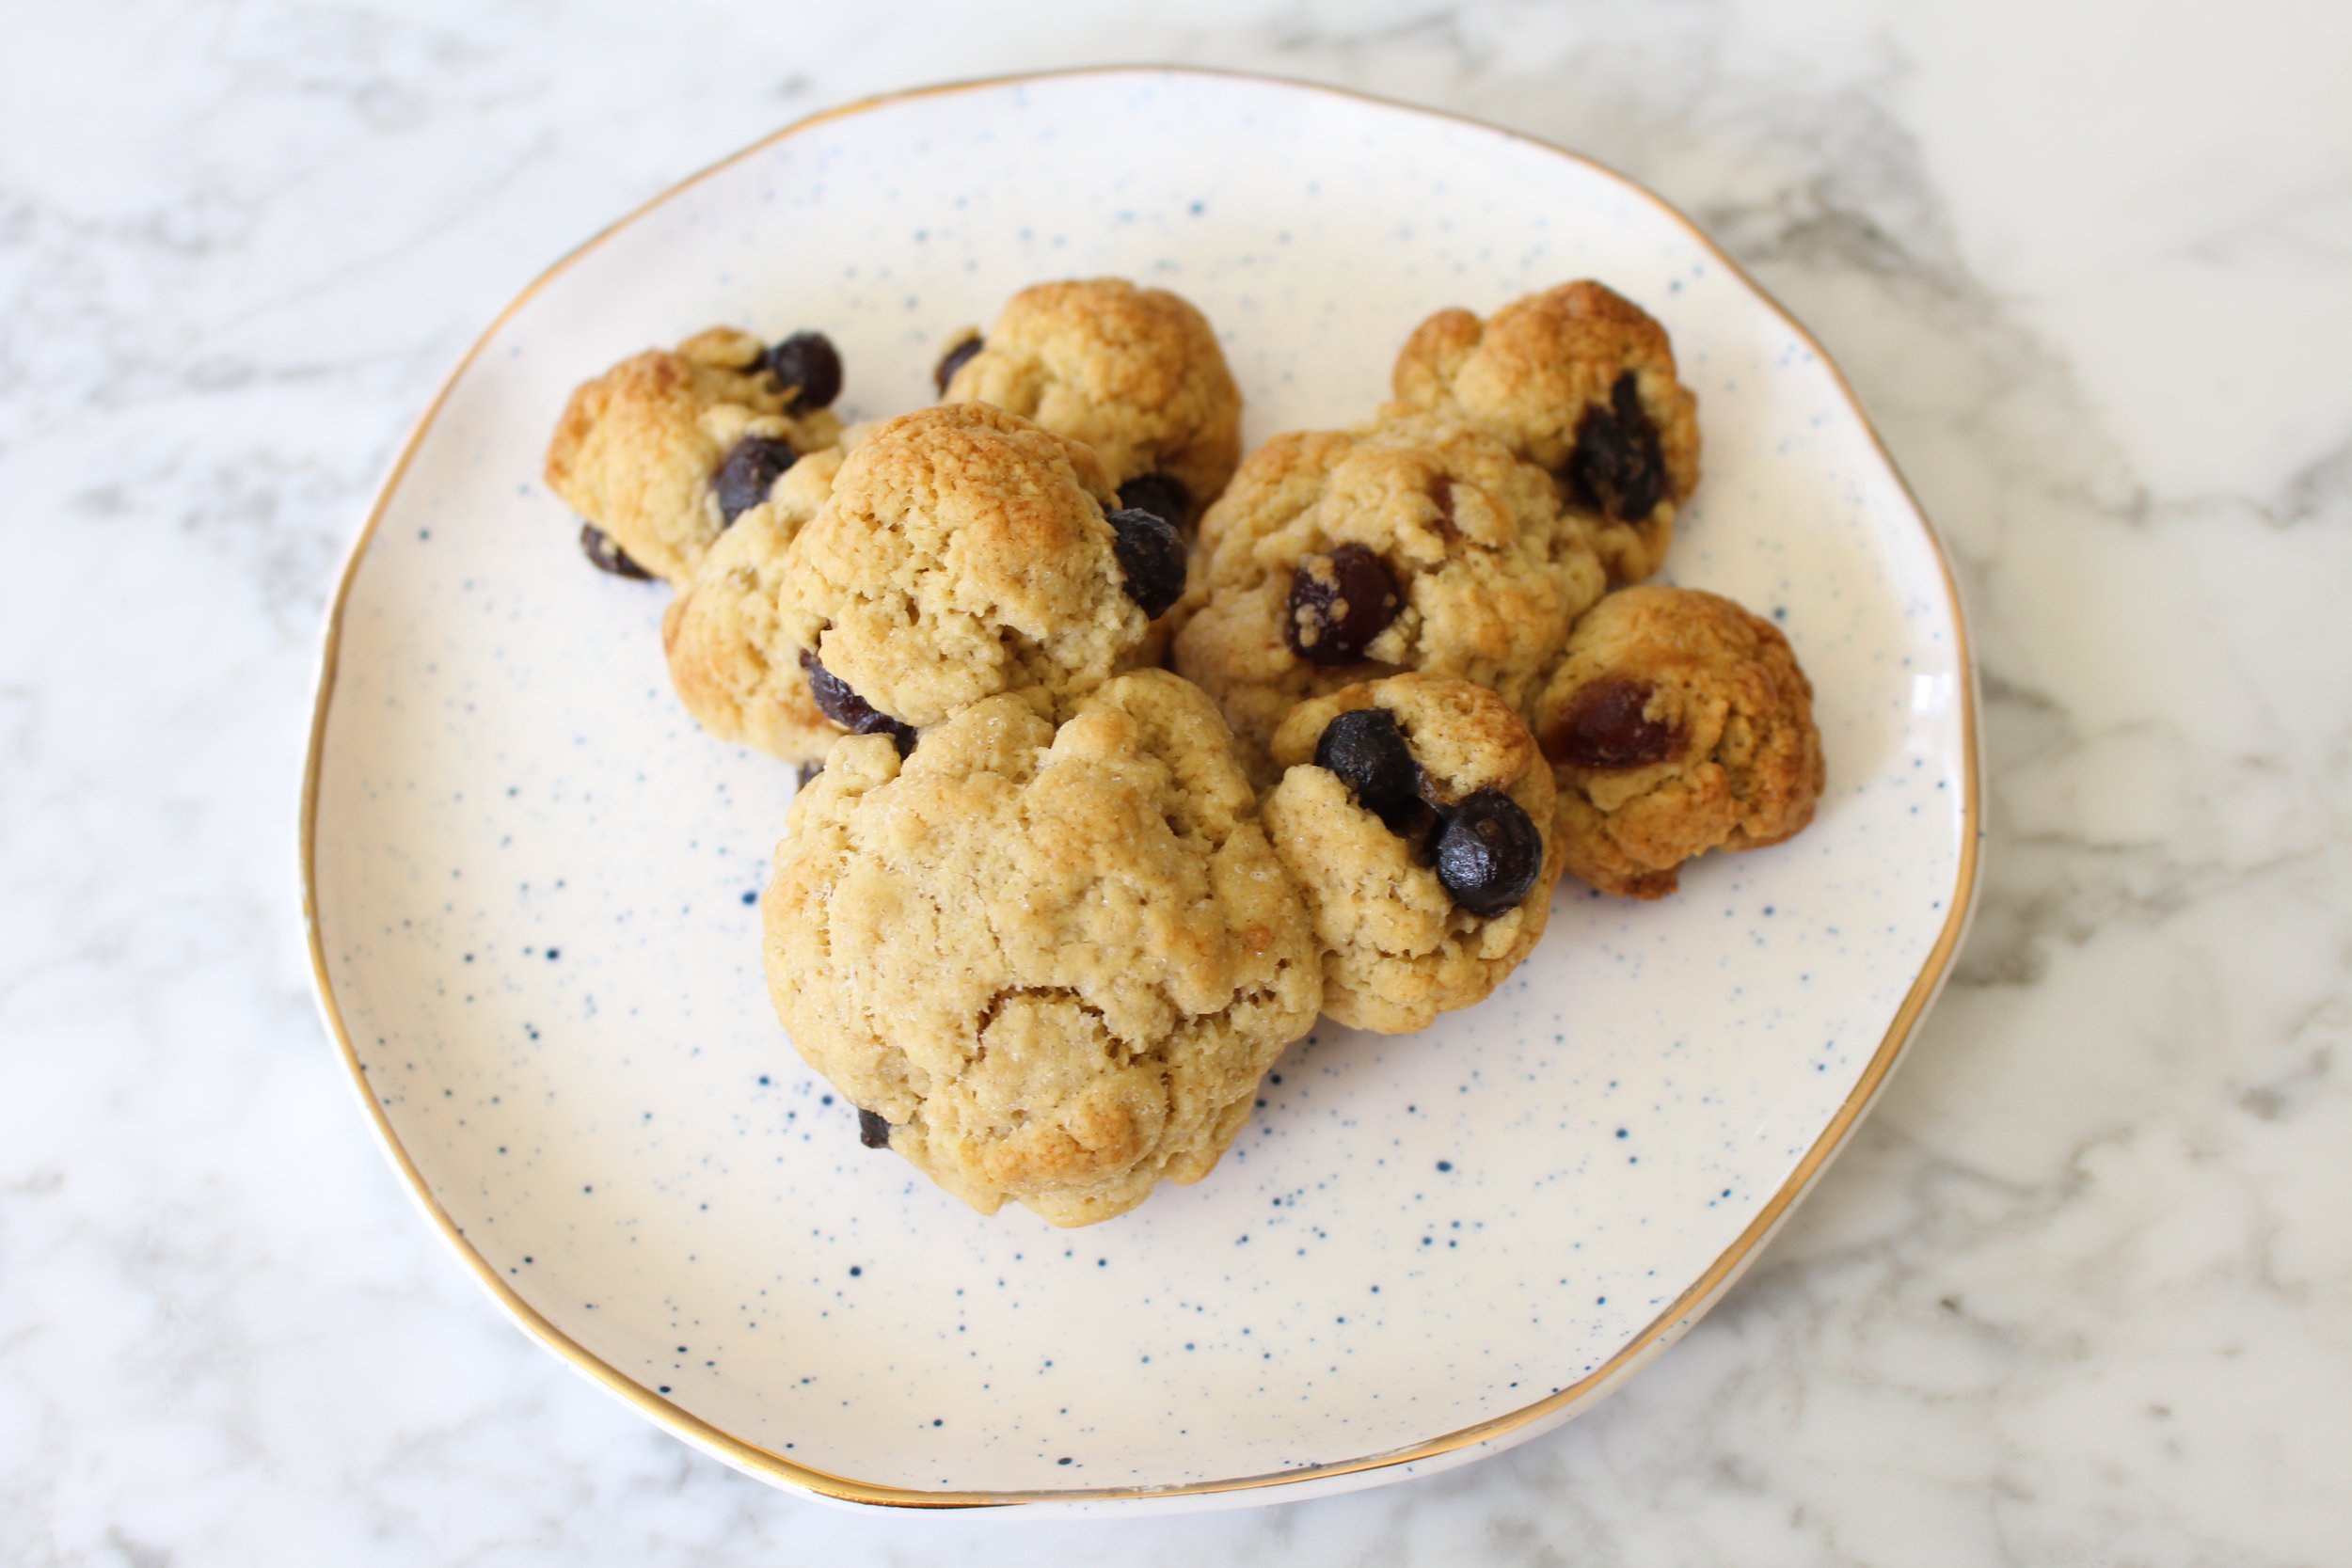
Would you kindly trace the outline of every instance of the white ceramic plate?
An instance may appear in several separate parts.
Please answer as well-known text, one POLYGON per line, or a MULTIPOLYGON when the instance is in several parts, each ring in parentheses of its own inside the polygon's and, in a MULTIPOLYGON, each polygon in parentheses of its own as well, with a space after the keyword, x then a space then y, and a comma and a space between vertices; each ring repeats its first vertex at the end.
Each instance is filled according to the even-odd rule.
POLYGON ((1854 1126, 1935 990, 1963 927, 1973 884, 1977 790, 1970 675, 1955 594, 1933 536, 1839 377, 1806 336, 1680 216, 1622 177, 1494 129, 1322 89, 1226 74, 1111 70, 944 88, 862 104, 801 124, 674 190, 564 261, 494 323, 427 413, 357 544, 327 635, 305 803, 305 865, 322 1002, 396 1164, 459 1254, 531 1334, 675 1433, 769 1479, 850 1502, 1168 1508, 1295 1498, 1456 1465, 1552 1427, 1628 1376, 1712 1304, 1854 1126), (1597 276, 1664 320, 1700 405, 1707 473, 1668 566, 1671 580, 1724 591, 1782 622, 1817 684, 1831 781, 1817 823, 1787 847, 1695 863, 1676 900, 1638 907, 1564 887, 1546 943, 1495 998, 1419 1036, 1381 1040, 1325 1027, 1279 1064, 1256 1119, 1213 1176, 1104 1227, 1057 1233, 1017 1208, 984 1221, 856 1137, 854 1115, 801 1065, 769 1011, 752 905, 794 784, 788 769, 707 740, 672 699, 657 642, 663 591, 590 571, 538 467, 567 389, 623 355, 717 322, 829 331, 847 358, 846 417, 884 416, 922 403, 942 338, 1034 279, 1104 272, 1169 284, 1216 322, 1248 400, 1248 436, 1354 420, 1381 401, 1394 346, 1427 311, 1597 276))

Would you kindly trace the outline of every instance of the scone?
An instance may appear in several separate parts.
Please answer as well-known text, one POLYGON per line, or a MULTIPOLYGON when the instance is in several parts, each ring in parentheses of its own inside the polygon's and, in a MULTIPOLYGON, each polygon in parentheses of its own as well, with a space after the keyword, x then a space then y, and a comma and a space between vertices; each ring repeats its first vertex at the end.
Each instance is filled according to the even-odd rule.
POLYGON ((1302 703, 1273 737, 1273 756, 1286 770, 1261 807, 1267 834, 1300 885, 1324 949, 1325 1013, 1348 1026, 1394 1034, 1426 1027, 1438 1014, 1482 1001, 1534 949, 1545 927, 1562 861, 1552 828, 1554 794, 1549 769, 1528 729, 1495 693, 1470 683, 1406 673, 1302 703))
POLYGON ((1783 842, 1809 823, 1824 784, 1823 756, 1811 708, 1811 688, 1780 629, 1720 595, 1648 585, 1612 594, 1581 620, 1534 705, 1534 728, 1558 782, 1558 829, 1568 871, 1603 892, 1647 899, 1673 893, 1680 863, 1709 849, 1749 849, 1783 842))
POLYGON ((1202 524, 1191 582, 1176 612, 1175 668, 1216 698, 1262 784, 1272 782, 1266 748, 1283 716, 1301 700, 1404 669, 1470 680, 1495 689, 1516 709, 1525 702, 1574 621, 1601 593, 1605 578, 1580 521, 1563 512, 1550 478, 1470 425, 1426 417, 1394 417, 1353 431, 1280 435, 1250 455, 1202 524))
POLYGON ((1172 529, 1157 518, 1118 511, 1108 478, 1093 451, 998 407, 965 403, 925 409, 879 424, 827 474, 821 454, 790 471, 761 516, 706 560, 664 621, 672 679, 688 708, 710 731, 799 763, 818 760, 841 733, 886 731, 912 746, 914 732, 988 696, 1027 692, 1045 713, 1132 664, 1150 621, 1182 591, 1184 550, 1172 529))
POLYGON ((831 343, 816 333, 799 333, 771 347, 747 333, 721 326, 695 335, 672 351, 654 350, 632 356, 573 391, 546 454, 545 476, 549 487, 582 518, 581 546, 593 563, 620 575, 684 581, 707 549, 742 514, 759 503, 798 456, 834 444, 840 423, 826 407, 840 390, 840 364, 831 343))
POLYGON ((1113 278, 1039 283, 1012 296, 984 339, 967 334, 942 359, 938 380, 945 402, 984 400, 1095 449, 1126 506, 1146 510, 1186 531, 1229 481, 1240 457, 1241 397, 1210 325, 1196 308, 1173 293, 1113 278))
POLYGON ((1408 338, 1393 368, 1393 391, 1402 404, 1475 422, 1506 442, 1515 452, 1556 474, 1571 502, 1595 514, 1594 543, 1613 582, 1633 582, 1653 575, 1666 555, 1677 509, 1699 481, 1699 441, 1693 395, 1678 382, 1668 334, 1642 309, 1599 283, 1581 280, 1515 300, 1484 322, 1465 309, 1444 309, 1422 322, 1408 338))
POLYGON ((1207 698, 1171 674, 1153 670, 1119 677, 1079 700, 1059 729, 1016 695, 987 698, 938 726, 904 759, 883 736, 854 736, 837 743, 823 772, 795 798, 763 907, 767 975, 777 1012, 804 1059, 865 1113, 861 1124, 947 1191, 986 1213, 1013 1199, 1058 1226, 1089 1225, 1136 1208, 1161 1180, 1195 1182, 1212 1168, 1248 1118, 1261 1075, 1315 1020, 1323 990, 1315 942, 1296 887, 1268 844, 1224 727, 1207 698))

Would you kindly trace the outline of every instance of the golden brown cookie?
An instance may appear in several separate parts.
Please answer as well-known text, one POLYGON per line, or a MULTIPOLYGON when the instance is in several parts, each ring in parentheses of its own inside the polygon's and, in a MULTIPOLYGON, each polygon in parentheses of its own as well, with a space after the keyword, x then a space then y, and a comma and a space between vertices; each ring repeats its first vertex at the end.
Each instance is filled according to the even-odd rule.
MULTIPOLYGON (((904 736, 991 694, 1027 691, 1044 711, 1134 664, 1148 626, 1123 530, 1104 516, 1111 487, 1093 451, 998 407, 966 403, 926 409, 874 426, 825 483, 821 466, 807 476, 814 514, 794 527, 807 501, 791 474, 742 536, 710 554, 664 624, 673 678, 691 711, 715 733, 800 763, 818 760, 835 736, 852 729, 888 729, 904 736)), ((1183 552, 1170 536, 1165 592, 1155 605, 1178 591, 1183 552)))
POLYGON ((1104 514, 1113 490, 1093 451, 1008 411, 979 403, 926 408, 883 423, 844 463, 824 506, 793 541, 780 600, 780 625, 788 648, 806 651, 871 705, 919 729, 998 691, 1039 690, 1057 697, 1090 689, 1116 673, 1141 641, 1148 618, 1130 592, 1116 533, 1104 514))
POLYGON ((1495 692, 1467 682, 1407 673, 1312 699, 1295 709, 1273 736, 1273 759, 1286 770, 1261 808, 1267 833, 1302 889, 1324 950, 1324 1012, 1343 1024, 1390 1034, 1423 1028, 1440 1013, 1482 1001, 1534 949, 1545 927, 1562 861, 1553 828, 1554 792, 1549 768, 1526 727, 1495 692))
POLYGON ((886 1127, 888 1145, 949 1192, 987 1213, 1009 1197, 1061 1227, 1103 1221, 1140 1204, 1162 1179, 1189 1183, 1207 1174, 1248 1118, 1261 1075, 1315 1020, 1322 990, 1315 942, 1296 889, 1267 842, 1223 724, 1203 694, 1163 671, 1121 676, 1079 699, 1059 729, 1015 695, 985 699, 931 730, 904 760, 882 736, 850 736, 835 745, 824 771, 794 800, 763 910, 768 983, 778 1013, 805 1061, 886 1127))
POLYGON ((711 734, 793 762, 816 762, 845 730, 818 708, 806 671, 782 638, 779 612, 789 544, 827 501, 857 429, 845 434, 844 445, 810 454, 797 462, 774 486, 767 502, 747 513, 710 547, 665 611, 661 635, 674 686, 688 711, 711 734))
MULTIPOLYGON (((605 569, 682 583, 713 542, 745 511, 755 505, 799 455, 831 445, 838 438, 839 420, 793 387, 780 385, 766 345, 748 333, 720 326, 695 335, 672 351, 651 350, 628 359, 573 391, 546 455, 545 477, 550 488, 604 538, 602 546, 583 532, 583 544, 605 569)), ((838 388, 838 361, 834 362, 833 389, 838 388)))
POLYGON ((1701 591, 1648 586, 1613 594, 1581 620, 1534 705, 1534 728, 1558 784, 1558 821, 1568 870, 1601 891, 1646 899, 1675 892, 1679 863, 1710 849, 1749 849, 1783 842, 1809 823, 1825 780, 1820 742, 1811 711, 1811 688, 1780 629, 1725 598, 1701 591))
POLYGON ((1422 323, 1408 338, 1393 368, 1393 391, 1403 404, 1472 421, 1503 440, 1514 451, 1557 475, 1571 503, 1595 514, 1594 543, 1613 582, 1635 582, 1655 573, 1666 554, 1677 508, 1700 478, 1695 397, 1678 382, 1668 334, 1641 309, 1597 282, 1570 282, 1512 302, 1485 322, 1464 309, 1443 309, 1422 323))
POLYGON ((1604 578, 1581 522, 1562 512, 1551 479, 1471 426, 1428 417, 1404 415, 1349 431, 1280 435, 1251 455, 1202 523, 1189 589, 1176 611, 1175 668, 1215 696, 1241 739, 1254 776, 1272 782, 1264 751, 1281 719, 1300 700, 1404 669, 1470 680, 1495 689, 1515 708, 1526 700, 1575 619, 1600 594, 1604 578))
POLYGON ((1230 480, 1240 454, 1241 398, 1211 326, 1197 309, 1175 293, 1113 277, 1034 284, 1012 297, 984 339, 966 338, 951 348, 943 367, 954 366, 942 390, 946 402, 980 400, 1010 410, 1096 450, 1127 504, 1153 512, 1186 530, 1230 480))

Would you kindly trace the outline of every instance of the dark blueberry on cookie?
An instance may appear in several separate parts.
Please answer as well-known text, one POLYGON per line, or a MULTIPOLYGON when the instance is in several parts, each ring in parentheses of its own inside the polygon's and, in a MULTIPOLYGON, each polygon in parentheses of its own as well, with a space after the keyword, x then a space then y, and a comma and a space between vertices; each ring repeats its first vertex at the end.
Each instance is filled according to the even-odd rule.
POLYGON ((918 737, 913 727, 873 707, 846 683, 824 668, 812 652, 804 649, 799 655, 799 663, 808 674, 813 701, 823 716, 855 735, 890 734, 901 757, 910 754, 918 737))
POLYGON ((1629 371, 1613 384, 1611 409, 1588 409, 1578 427, 1577 443, 1569 457, 1566 475, 1572 493, 1617 520, 1636 523, 1647 518, 1667 492, 1665 462, 1656 429, 1640 404, 1635 375, 1629 371))
POLYGON ((890 1142, 891 1125, 883 1117, 872 1111, 860 1108, 858 1115, 860 1140, 864 1148, 887 1148, 890 1142))
POLYGON ((606 533, 592 523, 583 521, 580 532, 580 546, 590 562, 601 571, 630 579, 649 580, 652 575, 629 557, 606 533))
POLYGON ((860 726, 871 721, 879 713, 847 684, 825 668, 811 650, 802 649, 798 657, 800 666, 808 673, 813 701, 820 712, 829 720, 855 733, 865 733, 860 726))
POLYGON ((1648 766, 1669 758, 1683 738, 1677 725, 1648 717, 1647 708, 1656 689, 1650 682, 1610 675, 1589 685, 1577 694, 1565 714, 1543 738, 1543 750, 1553 762, 1582 768, 1613 769, 1648 766))
POLYGON ((1410 821, 1419 803, 1420 768, 1392 713, 1386 708, 1372 706, 1340 713, 1326 727, 1317 743, 1313 763, 1336 775, 1365 809, 1374 812, 1394 831, 1410 821))
POLYGON ((1360 661, 1367 646, 1395 619, 1403 601, 1394 577, 1378 556, 1359 545, 1343 545, 1327 555, 1307 557, 1296 566, 1289 597, 1285 632, 1290 647, 1302 657, 1320 664, 1340 664, 1360 661))
POLYGON ((843 379, 842 361, 834 344, 822 333, 804 331, 792 334, 767 350, 766 364, 781 389, 798 389, 789 405, 801 411, 827 408, 839 395, 843 379))
POLYGON ((1149 513, 1181 529, 1189 512, 1189 493, 1182 483, 1168 475, 1153 472, 1131 480, 1120 487, 1119 496, 1120 507, 1149 513))
POLYGON ((1171 521, 1147 510, 1128 508, 1108 513, 1107 519, 1114 531, 1114 552, 1124 576, 1126 594, 1151 617, 1156 618, 1173 605, 1182 594, 1185 580, 1185 546, 1171 521))
POLYGON ((1545 848, 1540 833, 1523 808, 1499 790, 1485 789, 1469 796, 1444 819, 1437 837, 1434 855, 1438 876, 1458 907, 1482 917, 1496 916, 1517 906, 1534 885, 1541 870, 1545 848))
POLYGON ((727 455, 714 478, 713 484, 724 525, 731 526, 742 513, 765 501, 773 483, 797 459, 798 455, 787 441, 774 437, 749 436, 740 440, 727 455))
POLYGON ((948 386, 959 370, 984 347, 984 339, 977 334, 953 345, 939 360, 934 372, 935 385, 941 397, 946 397, 948 386))

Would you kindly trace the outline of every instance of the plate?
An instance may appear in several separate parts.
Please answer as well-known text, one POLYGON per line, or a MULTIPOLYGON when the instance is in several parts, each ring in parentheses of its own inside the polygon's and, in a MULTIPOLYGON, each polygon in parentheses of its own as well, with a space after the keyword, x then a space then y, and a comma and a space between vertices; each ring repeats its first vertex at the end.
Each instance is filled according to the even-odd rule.
POLYGON ((395 1165, 458 1255, 530 1335, 675 1434, 768 1480, 853 1504, 1161 1510, 1298 1498, 1440 1469, 1529 1438, 1592 1404, 1692 1324, 1737 1276, 1856 1124, 1943 978, 1971 903, 1978 814, 1972 683, 1954 586, 1933 534, 1837 373, 1811 340, 1684 218, 1628 181, 1575 155, 1485 126, 1313 87, 1189 71, 1114 70, 946 87, 860 103, 798 124, 664 195, 558 263, 490 325, 435 400, 373 505, 330 614, 303 805, 307 909, 322 1006, 395 1165), (538 466, 567 389, 624 355, 718 322, 832 333, 848 364, 845 418, 882 416, 923 403, 941 341, 1034 279, 1117 273, 1180 290, 1216 324, 1248 402, 1248 437, 1362 418, 1382 399, 1394 347, 1428 311, 1597 276, 1661 318, 1699 400, 1707 467, 1667 575, 1728 594, 1783 624, 1818 686, 1830 785, 1811 831, 1782 848, 1697 862, 1675 900, 1638 907, 1564 886, 1546 942, 1495 997, 1415 1037, 1379 1039, 1324 1026, 1279 1063, 1253 1121, 1214 1175, 1106 1226, 1060 1233, 1016 1208, 985 1221, 857 1138, 854 1114, 798 1062, 764 995, 754 903, 794 784, 791 771, 700 734, 669 693, 657 631, 664 591, 590 571, 538 466))

